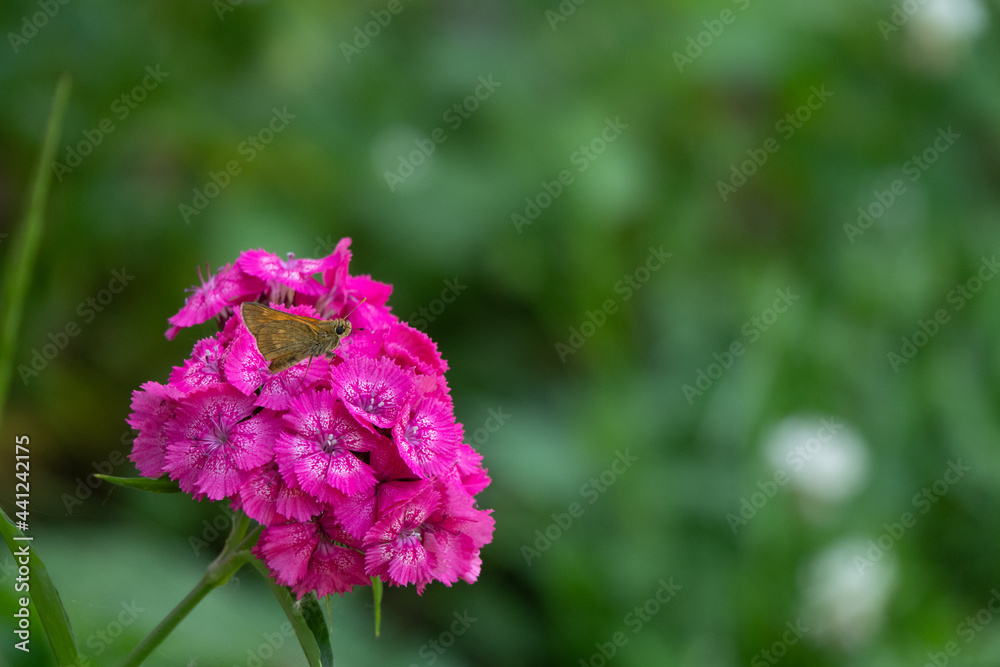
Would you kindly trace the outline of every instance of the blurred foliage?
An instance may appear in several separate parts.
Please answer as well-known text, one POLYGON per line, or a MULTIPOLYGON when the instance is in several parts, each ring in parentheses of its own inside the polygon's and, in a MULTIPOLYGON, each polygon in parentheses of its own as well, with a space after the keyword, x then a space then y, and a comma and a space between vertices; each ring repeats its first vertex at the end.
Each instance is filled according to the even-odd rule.
MULTIPOLYGON (((597 665, 614 649, 614 665, 918 665, 939 653, 959 665, 1000 662, 1000 626, 988 608, 997 578, 1000 283, 985 280, 971 298, 957 297, 1000 247, 1000 91, 997 5, 976 0, 764 2, 511 3, 382 1, 349 4, 253 2, 62 4, 53 1, 0 6, 0 156, 0 256, 7 262, 58 76, 67 70, 75 81, 57 159, 73 168, 55 179, 15 363, 28 367, 48 343, 63 348, 27 381, 15 375, 0 440, 0 503, 13 506, 13 436, 31 435, 32 535, 62 595, 81 647, 98 666, 126 654, 193 585, 224 539, 226 513, 210 504, 93 484, 92 472, 130 475, 129 393, 147 379, 163 381, 210 325, 167 341, 162 334, 201 267, 217 268, 251 246, 314 257, 353 237, 353 271, 394 283, 393 311, 426 329, 446 356, 458 414, 494 477, 479 503, 496 510, 497 530, 476 585, 386 590, 381 638, 373 638, 370 590, 333 601, 339 665, 597 665), (777 484, 773 428, 796 416, 845 424, 859 448, 826 443, 803 470, 837 488, 854 469, 856 492, 822 498, 804 477, 777 484), (392 190, 385 177, 438 129, 446 139, 392 190), (500 84, 457 124, 449 110, 474 95, 482 77, 500 84), (579 158, 611 119, 628 126, 592 160, 579 158), (912 165, 948 127, 959 136, 924 171, 912 165), (728 518, 767 489, 771 497, 735 533, 728 518), (859 212, 893 199, 861 234, 850 232, 859 212), (937 495, 932 486, 958 460, 970 470, 937 495), (647 603, 670 578, 682 588, 664 605, 647 603), (294 117, 264 146, 275 109, 294 117), (905 338, 920 345, 912 359, 891 365, 905 338), (639 270, 659 247, 672 255, 656 271, 639 270), (724 201, 717 183, 753 171, 724 201), (782 314, 772 310, 778 289, 799 297, 782 314), (557 537, 528 564, 523 547, 545 546, 536 530, 557 537), (115 271, 134 277, 118 295, 106 291, 115 271), (880 538, 889 547, 866 567, 857 563, 880 538), (206 207, 186 220, 180 208, 214 192, 206 207), (544 207, 529 225, 511 219, 530 208, 526 198, 544 207), (573 180, 548 201, 543 194, 566 170, 573 180), (437 302, 448 280, 463 287, 452 303, 437 302), (907 511, 916 518, 897 540, 890 531, 907 511), (509 415, 495 432, 486 431, 491 409, 509 415), (914 498, 927 486, 935 500, 924 513, 914 498), (454 614, 477 619, 453 637, 454 614), (833 95, 803 108, 823 86, 833 95), (734 342, 744 350, 722 368, 734 342), (809 632, 783 634, 801 620, 809 632)), ((281 630, 282 612, 254 571, 246 570, 187 619, 147 664, 301 664, 301 652, 281 630)), ((37 625, 29 658, 15 651, 5 629, 0 662, 50 665, 37 625)), ((0 628, 8 628, 13 608, 13 560, 0 557, 0 628)))

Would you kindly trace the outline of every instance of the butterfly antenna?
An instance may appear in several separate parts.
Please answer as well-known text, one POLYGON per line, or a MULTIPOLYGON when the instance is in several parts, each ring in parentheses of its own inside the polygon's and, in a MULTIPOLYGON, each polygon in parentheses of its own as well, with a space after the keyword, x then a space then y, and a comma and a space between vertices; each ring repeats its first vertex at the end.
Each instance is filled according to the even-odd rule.
POLYGON ((344 316, 344 319, 347 319, 356 309, 366 301, 367 297, 364 297, 361 301, 354 306, 354 308, 344 316))
MULTIPOLYGON (((359 303, 354 306, 351 311, 344 316, 344 320, 345 319, 349 318, 352 313, 362 304, 366 301, 367 297, 364 297, 359 303)), ((359 327, 355 329, 358 331, 364 331, 364 328, 359 327)))

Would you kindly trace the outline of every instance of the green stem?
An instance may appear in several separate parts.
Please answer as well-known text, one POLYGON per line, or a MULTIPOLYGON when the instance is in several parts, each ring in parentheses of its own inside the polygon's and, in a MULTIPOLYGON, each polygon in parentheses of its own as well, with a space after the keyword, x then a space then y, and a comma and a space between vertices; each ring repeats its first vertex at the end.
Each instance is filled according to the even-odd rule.
MULTIPOLYGON (((228 536, 220 558, 228 551, 233 551, 240 548, 240 543, 246 542, 247 532, 251 524, 251 520, 243 511, 238 511, 233 515, 230 535, 228 536)), ((263 527, 258 527, 253 536, 253 541, 249 544, 252 546, 263 527)))
POLYGON ((210 591, 222 586, 245 564, 255 558, 249 549, 256 541, 262 528, 260 527, 246 534, 250 521, 240 512, 234 519, 232 531, 222 552, 208 567, 205 575, 189 593, 153 630, 129 655, 122 664, 122 667, 138 667, 197 605, 210 591))

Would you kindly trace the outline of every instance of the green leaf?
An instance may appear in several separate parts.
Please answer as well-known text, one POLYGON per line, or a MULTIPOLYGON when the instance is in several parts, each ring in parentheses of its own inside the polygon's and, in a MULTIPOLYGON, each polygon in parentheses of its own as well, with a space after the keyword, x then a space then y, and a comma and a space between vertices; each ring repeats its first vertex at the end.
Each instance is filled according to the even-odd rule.
POLYGON ((383 594, 383 584, 379 576, 374 576, 372 579, 372 587, 374 599, 374 612, 375 634, 377 638, 380 634, 381 610, 381 606, 383 594))
MULTIPOLYGON (((279 585, 273 580, 267 568, 260 560, 255 558, 252 562, 253 566, 260 572, 276 597, 290 622, 306 657, 309 667, 325 667, 333 665, 332 649, 328 636, 323 643, 328 647, 328 651, 323 651, 313 628, 316 613, 322 614, 314 593, 304 597, 301 603, 297 602, 287 587, 279 585), (308 617, 305 610, 310 599, 312 604, 308 606, 308 617)), ((319 625, 323 627, 321 638, 326 632, 326 627, 321 618, 319 625)))
POLYGON ((5 542, 18 563, 22 564, 18 552, 27 546, 31 581, 30 599, 41 622, 53 651, 57 664, 67 666, 80 664, 80 658, 66 612, 58 593, 44 565, 28 540, 16 539, 25 537, 23 532, 17 528, 6 513, 0 509, 3 518, 0 527, 5 542))
POLYGON ((299 601, 299 607, 308 627, 313 635, 319 648, 321 665, 325 667, 333 667, 334 663, 332 641, 332 630, 314 592, 310 592, 299 601))
POLYGON ((14 371, 13 358, 32 273, 42 234, 45 209, 51 178, 53 161, 71 85, 69 74, 63 74, 57 85, 40 156, 29 198, 28 211, 17 231, 15 246, 7 260, 2 282, 2 305, 0 309, 0 421, 14 371))
POLYGON ((180 492, 179 483, 166 477, 155 479, 140 477, 118 477, 95 473, 94 477, 108 482, 112 484, 128 488, 158 493, 175 493, 180 492))

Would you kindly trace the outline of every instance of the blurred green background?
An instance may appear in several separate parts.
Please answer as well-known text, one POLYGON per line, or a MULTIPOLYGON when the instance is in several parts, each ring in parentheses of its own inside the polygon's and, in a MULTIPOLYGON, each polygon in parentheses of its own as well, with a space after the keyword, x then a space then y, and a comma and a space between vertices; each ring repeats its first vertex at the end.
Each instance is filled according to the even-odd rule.
MULTIPOLYGON (((975 0, 635 2, 322 2, 67 3, 0 5, 0 257, 10 262, 57 78, 66 70, 73 78, 44 234, 14 361, 21 366, 74 322, 79 329, 35 376, 15 376, 0 435, 0 503, 13 510, 13 437, 31 435, 31 534, 63 597, 80 646, 95 665, 115 664, 191 589, 224 540, 227 513, 209 503, 86 485, 94 469, 130 476, 129 393, 146 380, 164 381, 211 325, 162 336, 201 266, 220 267, 249 247, 304 256, 325 255, 342 236, 353 237, 353 270, 393 284, 393 311, 431 334, 447 358, 457 413, 494 478, 479 504, 494 509, 497 527, 477 584, 387 590, 381 639, 372 637, 370 590, 333 600, 339 665, 849 665, 1000 664, 998 537, 1000 280, 992 280, 1000 237, 1000 48, 998 3, 975 0), (119 294, 103 293, 116 270, 134 276, 119 294)), ((302 653, 282 630, 283 614, 255 572, 248 569, 200 605, 147 665, 300 665, 302 653)), ((51 665, 40 626, 28 657, 12 649, 13 560, 0 556, 0 663, 51 665)))

